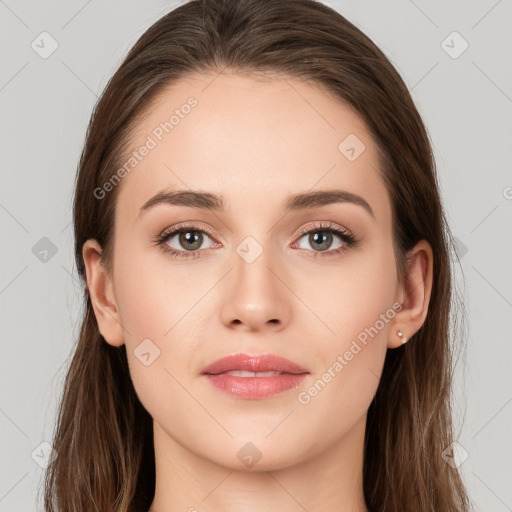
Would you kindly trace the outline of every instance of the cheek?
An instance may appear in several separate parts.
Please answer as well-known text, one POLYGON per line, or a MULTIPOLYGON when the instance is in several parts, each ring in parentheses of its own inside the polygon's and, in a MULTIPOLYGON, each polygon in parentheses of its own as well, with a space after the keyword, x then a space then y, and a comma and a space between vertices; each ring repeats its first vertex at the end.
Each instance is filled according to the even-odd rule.
MULTIPOLYGON (((187 276, 185 266, 170 272, 170 265, 162 255, 155 258, 157 249, 152 248, 128 251, 124 251, 124 255, 119 257, 115 263, 116 267, 115 287, 118 310, 124 326, 128 332, 126 342, 131 345, 139 343, 146 338, 153 339, 159 344, 172 335, 172 329, 187 313, 194 301, 200 297, 198 287, 193 285, 193 277, 187 276)), ((123 254, 121 246, 118 254, 123 254)))
POLYGON ((382 318, 381 313, 389 320, 393 317, 394 311, 383 296, 380 301, 373 297, 359 303, 361 307, 352 309, 350 313, 340 313, 339 319, 335 327, 337 334, 321 341, 321 363, 317 365, 318 373, 312 376, 309 383, 297 396, 297 412, 293 419, 304 427, 304 435, 316 436, 318 425, 322 425, 322 439, 319 443, 326 446, 345 436, 358 422, 363 420, 377 390, 387 350, 387 335, 388 325, 382 318))
POLYGON ((298 401, 314 415, 321 416, 326 410, 331 418, 336 420, 338 425, 347 424, 348 417, 353 421, 365 413, 377 389, 387 350, 388 331, 396 312, 393 308, 396 280, 393 251, 388 246, 382 245, 352 256, 345 264, 330 269, 330 273, 316 280, 317 284, 323 286, 311 287, 308 296, 308 304, 323 321, 322 336, 315 350, 319 371, 313 384, 298 401))
POLYGON ((376 321, 392 307, 396 289, 396 273, 394 255, 391 245, 380 237, 368 242, 366 246, 348 253, 340 259, 326 265, 312 263, 295 273, 294 289, 299 297, 304 298, 313 315, 309 315, 311 322, 318 325, 317 332, 322 334, 328 343, 333 342, 339 350, 344 343, 348 343, 366 329, 374 325, 376 321))
POLYGON ((205 293, 203 287, 193 286, 184 266, 174 272, 169 272, 169 265, 165 268, 158 268, 143 251, 123 251, 120 244, 119 256, 115 262, 115 291, 118 310, 124 330, 126 350, 133 384, 141 401, 149 411, 164 407, 169 395, 180 396, 180 383, 191 373, 196 340, 190 326, 199 324, 194 320, 194 315, 199 309, 193 308, 205 293))

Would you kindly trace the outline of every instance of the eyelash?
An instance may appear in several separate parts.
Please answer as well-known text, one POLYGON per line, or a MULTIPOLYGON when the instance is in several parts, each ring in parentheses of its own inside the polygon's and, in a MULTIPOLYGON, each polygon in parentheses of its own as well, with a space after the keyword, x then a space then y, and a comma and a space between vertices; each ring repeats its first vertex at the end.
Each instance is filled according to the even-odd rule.
MULTIPOLYGON (((309 251, 315 253, 311 257, 315 258, 319 255, 322 257, 329 257, 338 255, 345 252, 349 249, 355 247, 358 243, 358 238, 346 230, 338 228, 331 222, 326 223, 320 222, 312 227, 302 229, 297 236, 299 239, 308 234, 321 231, 332 233, 339 236, 344 241, 344 246, 334 250, 326 251, 309 251)), ((174 257, 187 259, 190 258, 196 258, 200 256, 200 250, 190 251, 180 251, 166 245, 168 241, 172 236, 181 232, 192 231, 203 232, 214 238, 212 230, 205 226, 201 226, 188 224, 181 224, 169 229, 154 238, 154 243, 159 246, 165 253, 169 253, 174 257)))

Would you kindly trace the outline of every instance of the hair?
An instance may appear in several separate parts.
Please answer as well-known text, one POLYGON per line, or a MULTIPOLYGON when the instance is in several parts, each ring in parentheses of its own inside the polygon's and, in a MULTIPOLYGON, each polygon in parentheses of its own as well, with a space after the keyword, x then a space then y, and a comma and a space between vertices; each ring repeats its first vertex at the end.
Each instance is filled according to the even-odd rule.
MULTIPOLYGON (((450 250, 455 247, 440 200, 434 158, 426 128, 403 80, 386 56, 365 34, 336 11, 315 0, 191 0, 164 15, 139 38, 107 84, 92 113, 78 167, 73 208, 76 266, 84 287, 84 311, 78 341, 66 376, 53 435, 54 456, 45 473, 44 502, 46 512, 138 512, 149 509, 155 492, 155 466, 152 419, 139 400, 130 377, 125 346, 111 347, 100 334, 87 285, 82 249, 86 239, 94 238, 102 245, 101 263, 111 275, 115 211, 118 186, 99 201, 93 191, 107 182, 121 163, 137 124, 163 90, 171 84, 194 73, 220 73, 227 68, 237 73, 269 73, 303 80, 321 88, 357 112, 366 123, 377 148, 380 172, 392 203, 393 243, 398 279, 403 284, 408 268, 408 251, 423 238, 433 247, 433 283, 428 311, 424 324, 407 344, 387 352, 380 383, 368 410, 364 445, 363 488, 366 504, 371 512, 397 512, 405 509, 426 512, 463 512, 471 506, 459 470, 444 462, 442 452, 454 441, 452 407, 453 352, 450 343, 450 321, 455 300, 450 250)), ((463 340, 458 338, 453 345, 461 348, 463 340)))

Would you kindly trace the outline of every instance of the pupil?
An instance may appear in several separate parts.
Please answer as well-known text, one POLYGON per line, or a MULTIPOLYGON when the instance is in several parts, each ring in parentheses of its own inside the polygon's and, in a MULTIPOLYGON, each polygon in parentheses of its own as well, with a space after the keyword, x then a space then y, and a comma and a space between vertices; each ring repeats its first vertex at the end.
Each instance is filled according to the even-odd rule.
POLYGON ((199 233, 195 231, 186 231, 181 233, 180 238, 180 242, 185 248, 188 243, 194 245, 193 247, 189 247, 190 250, 198 249, 201 245, 201 237, 199 233), (198 242, 199 239, 199 244, 198 242))
MULTIPOLYGON (((331 239, 332 235, 333 234, 326 232, 318 232, 312 235, 312 240, 316 243, 318 243, 318 239, 321 239, 320 245, 322 245, 322 247, 318 247, 319 249, 324 250, 328 249, 330 243, 325 243, 326 241, 330 242, 330 237, 331 239), (321 235, 316 234, 321 233, 321 235)), ((313 244, 310 239, 310 243, 313 247, 313 244)))

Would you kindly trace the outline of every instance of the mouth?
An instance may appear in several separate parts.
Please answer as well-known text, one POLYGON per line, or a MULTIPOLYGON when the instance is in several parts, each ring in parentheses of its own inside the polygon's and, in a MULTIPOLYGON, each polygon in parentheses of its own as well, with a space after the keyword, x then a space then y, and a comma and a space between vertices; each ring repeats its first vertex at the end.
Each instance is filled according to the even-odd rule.
POLYGON ((310 372, 292 361, 273 354, 267 354, 251 355, 242 353, 238 353, 221 358, 206 367, 202 371, 203 374, 217 375, 222 373, 239 372, 238 374, 232 374, 241 377, 258 377, 273 376, 281 374, 292 374, 296 375, 310 372))
POLYGON ((309 372, 295 363, 275 355, 267 354, 252 356, 245 354, 236 354, 218 360, 204 369, 202 373, 215 388, 235 398, 244 399, 262 399, 288 390, 295 389, 301 385, 309 372))
MULTIPOLYGON (((266 377, 280 375, 287 374, 287 372, 272 371, 260 372, 255 372, 240 370, 230 370, 232 371, 223 372, 214 375, 232 375, 240 377, 266 377)), ((213 375, 215 374, 211 374, 209 375, 213 375)))

